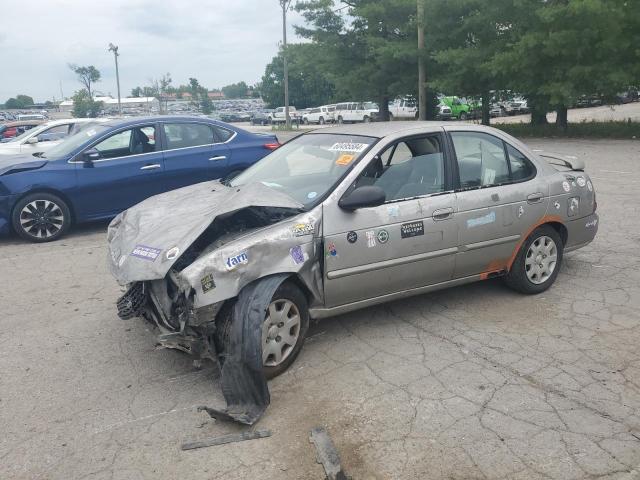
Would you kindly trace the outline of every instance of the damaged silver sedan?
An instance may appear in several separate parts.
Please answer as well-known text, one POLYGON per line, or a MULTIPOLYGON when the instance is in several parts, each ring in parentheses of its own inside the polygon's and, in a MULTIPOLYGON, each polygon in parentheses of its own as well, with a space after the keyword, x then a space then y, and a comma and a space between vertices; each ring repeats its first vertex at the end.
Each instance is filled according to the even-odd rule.
POLYGON ((114 277, 128 290, 117 303, 120 318, 143 317, 159 328, 158 343, 193 354, 197 360, 208 358, 221 362, 223 387, 229 407, 223 412, 207 409, 211 414, 250 423, 256 420, 269 402, 265 379, 281 374, 295 359, 303 344, 310 321, 400 298, 493 277, 503 277, 507 285, 523 293, 538 294, 553 285, 565 253, 589 244, 596 235, 598 224, 594 187, 579 161, 561 156, 542 157, 505 133, 487 127, 413 122, 395 122, 326 128, 307 133, 287 143, 235 178, 195 185, 153 197, 115 217, 108 230, 109 264, 114 277))

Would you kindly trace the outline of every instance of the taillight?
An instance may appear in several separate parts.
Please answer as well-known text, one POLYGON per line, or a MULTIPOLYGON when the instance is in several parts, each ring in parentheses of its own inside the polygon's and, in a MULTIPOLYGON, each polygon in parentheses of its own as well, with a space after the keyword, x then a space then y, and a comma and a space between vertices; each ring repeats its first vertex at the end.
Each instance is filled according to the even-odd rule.
POLYGON ((272 151, 280 147, 280 143, 276 142, 273 143, 267 143, 263 145, 265 149, 272 150, 272 151))

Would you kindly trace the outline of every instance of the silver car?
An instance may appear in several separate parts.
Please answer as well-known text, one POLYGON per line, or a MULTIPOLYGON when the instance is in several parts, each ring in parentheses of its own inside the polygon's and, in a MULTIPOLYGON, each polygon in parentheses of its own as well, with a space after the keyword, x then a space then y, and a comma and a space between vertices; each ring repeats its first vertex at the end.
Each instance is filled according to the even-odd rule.
POLYGON ((148 199, 114 218, 108 232, 110 270, 127 291, 117 303, 121 318, 143 317, 159 328, 158 343, 204 357, 228 362, 233 349, 245 349, 243 355, 255 355, 267 378, 281 374, 295 359, 303 344, 310 319, 319 319, 397 299, 500 276, 509 287, 526 294, 542 293, 555 282, 564 254, 589 244, 598 230, 596 194, 582 163, 574 158, 534 153, 518 140, 498 130, 482 126, 423 122, 390 122, 333 127, 312 131, 293 139, 235 178, 189 186, 148 199), (252 330, 259 337, 251 352, 245 348, 252 330), (253 314, 258 323, 250 327, 248 318, 253 314))

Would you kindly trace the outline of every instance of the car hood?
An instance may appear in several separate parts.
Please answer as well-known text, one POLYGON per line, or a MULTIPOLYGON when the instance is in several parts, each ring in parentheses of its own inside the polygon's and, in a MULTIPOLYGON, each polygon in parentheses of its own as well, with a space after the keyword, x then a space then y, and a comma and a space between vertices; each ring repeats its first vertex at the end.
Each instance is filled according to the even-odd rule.
POLYGON ((0 157, 0 176, 16 173, 22 171, 38 169, 42 167, 48 163, 48 161, 40 159, 31 155, 12 155, 0 157))
POLYGON ((108 230, 109 254, 108 260, 112 273, 121 284, 138 281, 162 279, 178 259, 214 221, 217 217, 251 207, 266 207, 302 210, 303 205, 289 196, 258 183, 237 187, 227 187, 217 180, 189 186, 152 197, 118 215, 111 223, 108 230))

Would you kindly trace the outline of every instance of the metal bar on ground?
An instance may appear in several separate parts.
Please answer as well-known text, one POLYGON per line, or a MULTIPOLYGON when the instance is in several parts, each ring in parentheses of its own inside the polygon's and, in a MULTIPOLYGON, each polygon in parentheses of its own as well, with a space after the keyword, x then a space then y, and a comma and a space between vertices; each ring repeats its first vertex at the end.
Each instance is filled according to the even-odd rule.
POLYGON ((270 430, 257 430, 253 431, 250 431, 225 435, 217 437, 208 438, 203 440, 189 441, 182 444, 182 450, 188 450, 201 448, 220 445, 237 442, 269 437, 273 434, 270 430))
POLYGON ((317 453, 317 462, 322 464, 328 480, 347 480, 348 478, 342 469, 338 453, 328 433, 324 427, 315 427, 311 430, 310 437, 310 441, 315 445, 317 453))

